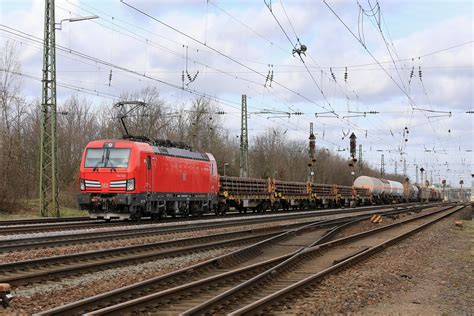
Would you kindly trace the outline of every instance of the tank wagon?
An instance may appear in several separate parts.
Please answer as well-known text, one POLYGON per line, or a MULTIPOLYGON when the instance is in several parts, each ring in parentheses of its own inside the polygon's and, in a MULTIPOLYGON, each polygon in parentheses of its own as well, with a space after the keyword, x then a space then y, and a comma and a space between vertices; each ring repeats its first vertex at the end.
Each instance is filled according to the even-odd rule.
POLYGON ((91 218, 114 219, 139 219, 145 216, 155 219, 165 216, 176 216, 201 215, 205 213, 226 214, 231 207, 242 213, 249 211, 257 212, 282 209, 301 209, 321 207, 332 207, 413 201, 419 198, 419 192, 426 194, 428 200, 436 199, 436 192, 422 190, 412 185, 405 186, 398 182, 389 180, 362 176, 356 179, 353 186, 284 181, 273 179, 260 179, 219 176, 216 161, 212 154, 197 152, 183 144, 162 140, 151 140, 145 137, 128 136, 123 139, 98 140, 90 142, 84 150, 80 167, 78 203, 81 209, 88 210, 91 218))
POLYGON ((419 188, 415 185, 412 184, 406 179, 403 185, 404 189, 404 198, 406 202, 413 201, 417 201, 419 198, 419 188))
POLYGON ((354 182, 355 187, 365 188, 369 190, 370 198, 373 202, 380 203, 411 202, 418 201, 426 202, 433 201, 440 201, 442 198, 441 190, 433 187, 423 187, 419 185, 413 185, 406 178, 403 184, 399 182, 395 181, 372 177, 364 176, 359 176, 354 182))
POLYGON ((411 194, 406 192, 404 186, 399 182, 394 181, 385 179, 366 176, 359 176, 354 182, 354 186, 360 188, 364 188, 368 190, 372 200, 379 203, 385 203, 400 202, 404 200, 407 196, 411 196, 411 194))

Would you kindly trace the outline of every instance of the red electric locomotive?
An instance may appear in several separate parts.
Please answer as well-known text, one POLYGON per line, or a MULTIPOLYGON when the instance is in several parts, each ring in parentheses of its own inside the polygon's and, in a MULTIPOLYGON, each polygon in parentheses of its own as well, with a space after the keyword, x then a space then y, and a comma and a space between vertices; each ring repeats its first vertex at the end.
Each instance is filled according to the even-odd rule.
POLYGON ((185 216, 189 214, 196 215, 209 211, 214 211, 217 207, 218 199, 219 181, 216 162, 212 154, 196 152, 181 144, 173 143, 169 141, 152 141, 145 137, 130 137, 126 139, 93 141, 88 144, 83 154, 80 170, 80 193, 77 198, 81 209, 89 211, 90 217, 108 219, 138 219, 144 216, 159 218, 166 215, 174 216, 178 214, 185 216))

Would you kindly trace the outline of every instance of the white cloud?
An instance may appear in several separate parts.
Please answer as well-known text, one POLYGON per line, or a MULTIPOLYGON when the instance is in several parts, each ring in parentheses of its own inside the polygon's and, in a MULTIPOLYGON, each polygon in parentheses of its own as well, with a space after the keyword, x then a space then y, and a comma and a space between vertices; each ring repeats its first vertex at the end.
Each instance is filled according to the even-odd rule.
MULTIPOLYGON (((177 3, 173 1, 129 1, 173 26, 190 34, 262 73, 264 77, 259 76, 203 46, 116 2, 72 1, 73 5, 68 1, 57 2, 56 20, 92 13, 79 8, 90 10, 101 17, 97 20, 63 24, 63 30, 57 32, 57 43, 98 58, 179 85, 185 64, 183 44, 189 45, 188 69, 191 73, 200 72, 197 78, 190 88, 240 102, 241 93, 249 94, 249 110, 272 108, 288 111, 291 104, 295 110, 309 113, 304 117, 269 120, 264 117, 252 116, 253 134, 266 127, 279 124, 289 127, 289 137, 305 139, 310 120, 314 122, 320 138, 325 133, 324 145, 332 148, 332 143, 345 148, 347 141, 341 140, 342 129, 348 128, 344 121, 326 118, 315 118, 312 113, 325 111, 316 105, 274 83, 271 89, 263 90, 269 62, 274 64, 274 80, 325 107, 329 107, 299 60, 291 55, 291 46, 263 3, 248 2, 242 5, 226 2, 216 3, 286 51, 273 46, 209 4, 184 1, 177 3), (195 63, 191 59, 231 73, 227 76, 195 63), (253 81, 257 84, 236 79, 235 75, 253 81), (121 33, 140 37, 139 41, 121 33), (103 26, 118 29, 120 34, 103 26), (102 12, 89 8, 97 6, 102 12), (148 44, 141 42, 148 38, 148 44)), ((364 118, 349 118, 350 122, 360 125, 360 129, 354 128, 362 144, 375 149, 366 153, 377 164, 379 158, 375 148, 392 149, 404 142, 400 134, 405 126, 413 126, 412 137, 406 146, 412 158, 428 162, 442 158, 419 153, 419 144, 461 147, 472 150, 472 116, 461 114, 429 124, 426 113, 414 112, 412 120, 406 97, 377 65, 348 69, 348 90, 355 90, 360 101, 351 100, 350 111, 362 111, 376 110, 382 113, 364 118), (439 136, 434 135, 432 126, 437 127, 439 136), (368 138, 364 137, 364 129, 368 129, 368 138)), ((410 95, 419 107, 460 113, 472 108, 473 94, 473 45, 468 45, 406 63, 401 76, 406 79, 412 66, 421 65, 430 105, 419 82, 415 77, 410 87, 410 95)), ((328 67, 374 63, 371 58, 343 26, 321 3, 285 1, 285 8, 302 43, 308 46, 308 52, 321 66, 328 67)), ((403 2, 401 6, 388 2, 382 6, 394 39, 394 44, 401 58, 418 56, 473 39, 472 13, 433 16, 428 28, 398 31, 400 24, 413 23, 403 16, 410 10, 404 7, 420 6, 420 3, 403 2)), ((58 81, 78 85, 116 95, 124 91, 156 84, 170 102, 189 98, 189 94, 141 77, 76 57, 64 52, 58 52, 58 81), (108 84, 110 68, 114 72, 110 88, 108 84)), ((30 7, 1 13, 1 23, 39 37, 43 36, 43 1, 33 0, 30 7)), ((326 97, 341 115, 348 115, 343 68, 333 68, 340 87, 320 74, 319 69, 313 72, 316 82, 322 85, 326 97)), ((19 50, 24 72, 41 76, 42 50, 23 43, 19 50)), ((379 61, 391 60, 377 31, 366 21, 366 38, 370 50, 379 61)), ((357 30, 357 15, 356 6, 343 1, 333 5, 352 29, 357 30)), ((273 11, 293 41, 293 32, 279 3, 274 1, 273 11)), ((24 80, 28 96, 39 96, 40 83, 24 80)), ((238 113, 225 116, 226 125, 237 131, 239 124, 238 113)), ((398 82, 398 75, 391 63, 383 64, 398 82)), ((60 99, 69 94, 69 90, 59 89, 60 99)), ((307 56, 304 60, 311 66, 315 62, 307 56)), ((454 161, 459 153, 448 156, 454 161)))

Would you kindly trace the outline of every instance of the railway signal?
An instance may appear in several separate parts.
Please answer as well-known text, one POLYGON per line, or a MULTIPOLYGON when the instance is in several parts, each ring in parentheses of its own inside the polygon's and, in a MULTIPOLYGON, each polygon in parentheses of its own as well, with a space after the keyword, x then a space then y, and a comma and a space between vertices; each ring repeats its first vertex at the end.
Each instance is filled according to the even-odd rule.
POLYGON ((355 134, 353 133, 352 133, 349 138, 350 140, 350 154, 351 158, 349 161, 349 166, 351 170, 351 175, 354 182, 355 174, 355 165, 357 161, 356 154, 356 145, 357 147, 356 140, 357 138, 355 134))

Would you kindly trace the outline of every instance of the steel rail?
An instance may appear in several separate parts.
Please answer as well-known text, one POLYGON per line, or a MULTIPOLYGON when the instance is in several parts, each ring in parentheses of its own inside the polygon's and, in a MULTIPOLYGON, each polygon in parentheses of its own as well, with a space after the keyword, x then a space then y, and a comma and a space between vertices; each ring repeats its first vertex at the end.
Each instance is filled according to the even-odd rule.
MULTIPOLYGON (((295 234, 300 230, 313 229, 320 227, 331 226, 341 223, 339 226, 346 225, 351 222, 341 219, 335 219, 315 223, 311 223, 297 229, 288 230, 274 236, 237 250, 203 262, 147 280, 81 300, 38 313, 35 315, 79 315, 97 308, 109 305, 114 302, 119 302, 124 301, 129 297, 138 293, 154 292, 158 289, 178 284, 183 284, 193 279, 198 278, 218 268, 234 266, 237 262, 241 262, 260 255, 260 249, 274 243, 285 239, 295 234)), ((336 232, 335 228, 331 229, 319 239, 321 242, 327 240, 336 232)), ((288 254, 279 258, 268 260, 267 264, 271 264, 287 258, 288 254)), ((363 218, 355 220, 357 221, 363 218)))
MULTIPOLYGON (((102 227, 129 226, 147 224, 152 224, 156 222, 146 220, 133 222, 123 221, 120 222, 116 221, 107 222, 100 220, 92 220, 81 223, 53 223, 21 225, 9 225, 3 226, 0 221, 0 235, 43 232, 50 231, 73 230, 88 228, 92 225, 96 228, 102 227)), ((243 220, 248 217, 252 218, 257 217, 268 218, 266 217, 289 216, 300 216, 304 217, 306 212, 308 216, 321 215, 328 215, 341 213, 367 211, 374 209, 379 209, 387 207, 401 207, 414 205, 416 203, 410 203, 406 204, 381 205, 375 206, 366 206, 354 208, 323 209, 278 212, 277 215, 273 212, 239 214, 232 214, 225 216, 231 220, 234 218, 241 218, 235 220, 243 220)), ((167 218, 163 219, 158 223, 170 223, 179 222, 192 223, 193 221, 206 220, 205 217, 209 217, 210 220, 221 218, 214 215, 205 215, 201 217, 187 217, 167 218)))
MULTIPOLYGON (((235 266, 237 262, 244 262, 259 255, 261 252, 259 249, 295 235, 299 231, 320 227, 337 225, 336 229, 332 229, 315 242, 308 244, 311 246, 329 239, 339 230, 371 216, 371 214, 364 214, 350 220, 339 219, 329 220, 317 223, 312 223, 302 226, 298 229, 294 229, 242 249, 199 264, 144 281, 79 301, 68 304, 40 313, 40 315, 79 314, 115 303, 119 303, 124 301, 128 298, 137 296, 169 288, 170 284, 176 285, 185 283, 196 278, 197 276, 201 277, 216 269, 228 266, 235 266)), ((432 206, 423 205, 414 209, 410 208, 405 208, 401 210, 395 210, 387 211, 382 215, 386 216, 419 210, 422 208, 428 208, 432 206)), ((288 258, 287 254, 280 259, 288 258)))
MULTIPOLYGON (((209 306, 217 305, 225 305, 223 300, 234 294, 239 292, 266 277, 269 277, 280 269, 284 269, 284 265, 293 264, 298 259, 304 258, 309 251, 319 251, 323 249, 334 247, 341 244, 354 241, 364 237, 379 233, 401 225, 445 211, 443 208, 442 210, 417 217, 369 231, 349 236, 317 246, 310 245, 310 248, 302 248, 289 256, 280 258, 285 260, 279 263, 274 261, 271 263, 277 263, 276 267, 272 267, 263 273, 258 274, 262 267, 258 264, 246 269, 239 269, 226 273, 220 275, 197 281, 191 284, 185 284, 179 287, 173 289, 169 289, 132 300, 124 302, 92 312, 86 315, 99 315, 132 312, 138 310, 146 313, 146 307, 140 306, 154 305, 154 301, 160 298, 164 300, 173 300, 172 296, 179 297, 178 293, 186 293, 184 297, 188 297, 194 293, 190 291, 191 288, 195 289, 195 295, 203 287, 224 284, 226 278, 234 279, 234 283, 241 284, 208 301, 189 310, 185 314, 216 312, 213 310, 208 310, 209 306), (236 275, 243 275, 243 279, 239 279, 236 275), (257 275, 250 278, 253 274, 257 275)), ((270 264, 270 262, 263 262, 262 265, 270 264)), ((217 310, 218 314, 223 311, 217 310)), ((175 301, 175 305, 179 303, 175 301)), ((174 310, 171 312, 178 312, 174 310)))
POLYGON ((340 258, 334 260, 332 265, 299 281, 236 310, 230 313, 230 315, 255 314, 257 309, 261 309, 263 305, 270 304, 279 298, 284 295, 300 290, 303 285, 307 285, 311 282, 319 280, 323 277, 336 272, 343 268, 355 263, 381 250, 418 232, 436 222, 461 210, 465 206, 452 206, 430 213, 389 225, 356 234, 305 249, 280 264, 273 269, 266 271, 260 275, 210 300, 183 313, 182 315, 190 315, 201 312, 237 293, 254 285, 259 282, 264 278, 270 278, 266 280, 270 283, 274 276, 280 273, 285 273, 285 270, 301 261, 309 261, 313 256, 342 244, 359 240, 372 235, 385 232, 398 227, 434 216, 435 218, 387 240, 370 247, 365 247, 347 254, 340 258), (436 217, 439 214, 443 215, 436 217))
POLYGON ((57 222, 59 223, 42 223, 22 225, 12 225, 2 226, 0 222, 0 235, 18 234, 29 233, 45 232, 56 231, 80 229, 84 229, 106 227, 124 226, 139 225, 139 222, 106 222, 98 220, 91 220, 87 221, 81 221, 77 222, 65 223, 57 222))
POLYGON ((15 286, 29 284, 45 280, 53 279, 67 275, 82 273, 113 267, 121 266, 133 263, 148 261, 153 259, 186 255, 192 253, 225 247, 243 245, 265 239, 280 233, 278 232, 263 232, 247 231, 248 235, 242 238, 242 232, 232 233, 225 233, 193 238, 185 238, 177 240, 159 242, 133 246, 73 254, 0 264, 0 283, 8 283, 15 286))
MULTIPOLYGON (((0 240, 0 253, 4 252, 47 247, 88 243, 113 239, 123 239, 158 235, 213 228, 219 228, 240 225, 258 224, 263 222, 280 221, 291 219, 291 215, 281 215, 272 219, 271 217, 265 218, 256 217, 251 223, 246 219, 211 222, 209 223, 194 223, 165 226, 156 226, 156 227, 124 229, 101 232, 90 232, 62 235, 45 236, 25 238, 0 240)), ((401 209, 411 208, 416 210, 416 206, 409 206, 401 209)), ((332 215, 347 214, 346 210, 341 213, 335 213, 332 215)))
MULTIPOLYGON (((333 274, 339 271, 366 259, 375 254, 384 250, 388 247, 417 233, 425 229, 435 223, 465 208, 467 206, 463 205, 458 207, 454 206, 454 210, 450 211, 443 215, 427 222, 408 231, 400 234, 376 245, 346 258, 336 263, 330 267, 308 277, 300 281, 260 299, 237 310, 228 315, 255 315, 258 311, 263 309, 267 306, 283 300, 286 297, 290 296, 291 294, 299 291, 331 274, 333 274)), ((308 249, 309 253, 313 249, 308 249)))

